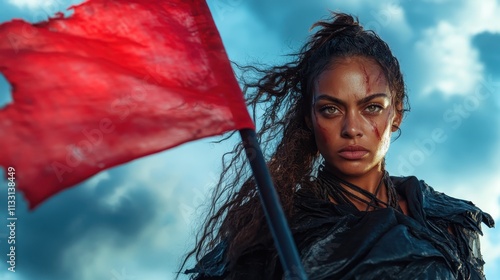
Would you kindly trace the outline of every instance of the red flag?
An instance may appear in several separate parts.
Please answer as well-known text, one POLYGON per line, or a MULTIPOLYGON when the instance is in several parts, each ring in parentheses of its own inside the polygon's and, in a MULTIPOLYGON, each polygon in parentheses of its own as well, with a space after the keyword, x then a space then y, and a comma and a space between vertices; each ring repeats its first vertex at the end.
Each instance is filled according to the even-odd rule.
POLYGON ((47 22, 32 25, 18 19, 0 25, 0 70, 13 86, 13 102, 0 110, 0 165, 6 169, 11 166, 16 169, 16 182, 18 189, 23 191, 31 209, 50 196, 107 168, 199 138, 220 134, 227 131, 253 127, 239 87, 233 73, 208 7, 203 0, 174 0, 169 1, 147 0, 91 0, 74 8, 74 13, 69 19, 60 14, 47 22))

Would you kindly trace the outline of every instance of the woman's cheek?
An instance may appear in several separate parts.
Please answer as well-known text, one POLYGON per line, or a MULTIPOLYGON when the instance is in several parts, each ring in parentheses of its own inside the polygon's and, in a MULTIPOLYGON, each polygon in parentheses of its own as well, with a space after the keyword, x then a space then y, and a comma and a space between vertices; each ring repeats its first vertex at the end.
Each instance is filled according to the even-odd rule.
POLYGON ((381 145, 381 150, 385 156, 389 148, 390 144, 391 136, 391 131, 392 125, 391 120, 393 119, 389 116, 386 120, 381 126, 381 129, 383 129, 383 132, 380 140, 381 142, 380 147, 381 145))
POLYGON ((325 121, 318 117, 318 114, 315 110, 313 115, 314 119, 316 139, 324 143, 318 143, 317 142, 318 146, 327 145, 330 141, 330 133, 328 129, 327 128, 326 124, 322 123, 325 121))
POLYGON ((381 136, 377 123, 373 120, 369 120, 370 126, 371 126, 371 130, 376 137, 379 141, 381 140, 381 136))

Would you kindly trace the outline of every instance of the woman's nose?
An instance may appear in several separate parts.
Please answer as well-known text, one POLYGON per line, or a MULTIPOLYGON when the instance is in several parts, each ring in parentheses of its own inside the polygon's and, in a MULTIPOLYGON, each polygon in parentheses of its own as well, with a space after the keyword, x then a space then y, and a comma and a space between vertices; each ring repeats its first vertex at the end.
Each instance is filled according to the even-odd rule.
POLYGON ((363 134, 361 127, 361 121, 359 120, 359 116, 354 112, 348 112, 344 117, 342 125, 341 136, 345 138, 352 138, 361 137, 363 134))

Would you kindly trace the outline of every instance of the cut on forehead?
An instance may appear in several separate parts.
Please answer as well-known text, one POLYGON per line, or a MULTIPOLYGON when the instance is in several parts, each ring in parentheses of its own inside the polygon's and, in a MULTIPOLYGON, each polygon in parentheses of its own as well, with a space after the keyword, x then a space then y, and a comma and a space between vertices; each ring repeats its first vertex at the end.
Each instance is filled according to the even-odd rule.
POLYGON ((387 78, 381 66, 376 59, 369 57, 356 55, 356 56, 335 57, 331 59, 327 66, 323 71, 332 70, 336 68, 334 67, 341 66, 345 66, 354 63, 359 65, 362 70, 365 74, 367 80, 369 80, 371 74, 375 76, 375 81, 382 79, 387 83, 387 78))
POLYGON ((320 77, 327 71, 337 70, 341 70, 337 68, 342 68, 348 66, 352 67, 354 65, 359 67, 359 71, 365 76, 363 78, 368 92, 370 92, 372 87, 387 86, 389 91, 387 93, 391 95, 394 99, 394 94, 390 87, 387 76, 383 69, 377 61, 373 58, 359 55, 351 56, 336 57, 332 58, 322 71, 318 73, 313 84, 316 92, 318 84, 320 77))

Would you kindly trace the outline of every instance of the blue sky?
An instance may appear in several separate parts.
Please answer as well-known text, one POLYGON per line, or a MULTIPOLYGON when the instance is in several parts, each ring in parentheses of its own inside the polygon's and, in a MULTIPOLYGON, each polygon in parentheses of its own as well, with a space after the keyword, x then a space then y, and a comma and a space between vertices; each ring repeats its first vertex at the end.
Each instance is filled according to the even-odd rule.
MULTIPOLYGON (((270 65, 285 61, 284 55, 296 51, 309 34, 309 27, 317 20, 326 18, 329 10, 347 12, 358 16, 362 24, 375 31, 386 40, 399 60, 406 80, 412 109, 404 120, 401 137, 393 143, 387 157, 387 168, 392 175, 416 175, 441 192, 474 202, 498 221, 500 216, 500 39, 500 1, 453 1, 449 0, 401 1, 348 1, 253 0, 210 0, 209 4, 231 60, 244 64, 262 63, 270 65)), ((172 279, 183 254, 192 244, 196 230, 211 188, 217 180, 222 153, 230 150, 236 138, 224 144, 209 143, 217 137, 197 141, 108 170, 48 200, 31 213, 22 199, 18 196, 17 273, 8 272, 5 261, 0 262, 0 278, 10 280, 45 279, 90 280, 172 279)), ((66 8, 69 4, 83 2, 74 0, 5 0, 0 5, 0 23, 15 18, 38 21, 66 8)), ((486 263, 486 274, 489 279, 500 279, 500 230, 483 227, 482 250, 486 263)), ((8 84, 0 76, 0 108, 10 101, 10 93, 8 84)), ((0 226, 0 259, 5 260, 7 229, 0 226)), ((6 190, 0 193, 1 204, 6 205, 6 190)), ((6 212, 1 210, 0 219, 5 221, 6 212)))

